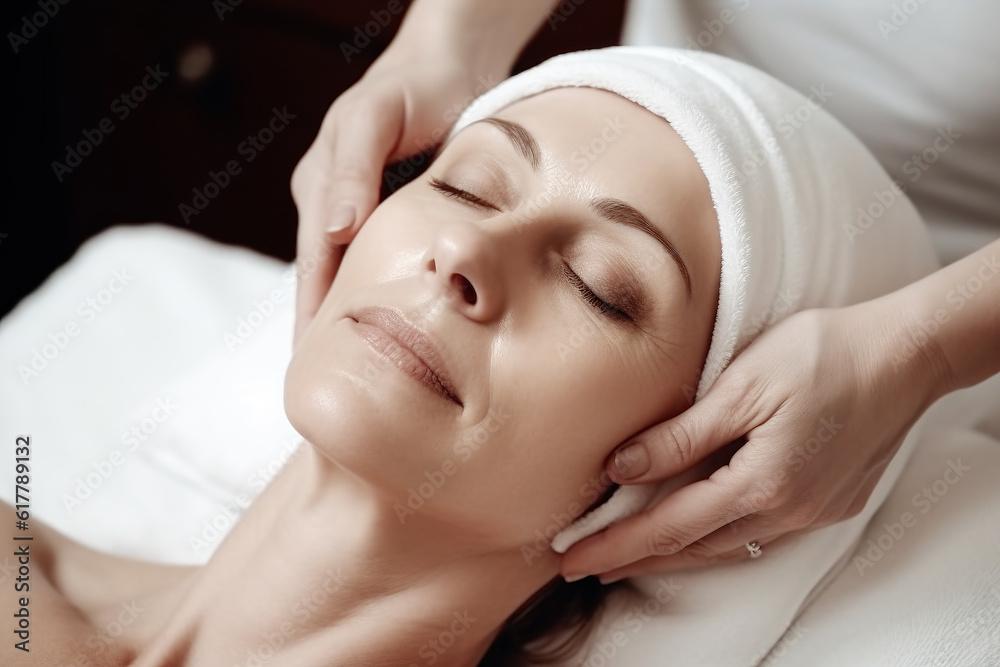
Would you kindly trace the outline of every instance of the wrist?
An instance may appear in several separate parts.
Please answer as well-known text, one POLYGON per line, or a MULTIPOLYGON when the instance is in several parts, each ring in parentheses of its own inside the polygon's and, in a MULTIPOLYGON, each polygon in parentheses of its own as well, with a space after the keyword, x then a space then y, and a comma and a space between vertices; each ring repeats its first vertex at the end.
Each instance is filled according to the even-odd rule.
POLYGON ((958 388, 951 365, 941 343, 941 329, 949 325, 949 313, 937 303, 929 303, 923 293, 909 286, 865 304, 882 322, 881 329, 884 333, 885 349, 889 356, 889 371, 898 374, 905 389, 914 388, 921 393, 925 409, 939 398, 958 388))
POLYGON ((403 59, 445 59, 464 64, 473 77, 484 77, 498 81, 508 77, 519 54, 542 22, 555 6, 554 0, 513 0, 502 2, 485 2, 473 0, 416 0, 409 9, 401 25, 399 32, 388 49, 403 59))

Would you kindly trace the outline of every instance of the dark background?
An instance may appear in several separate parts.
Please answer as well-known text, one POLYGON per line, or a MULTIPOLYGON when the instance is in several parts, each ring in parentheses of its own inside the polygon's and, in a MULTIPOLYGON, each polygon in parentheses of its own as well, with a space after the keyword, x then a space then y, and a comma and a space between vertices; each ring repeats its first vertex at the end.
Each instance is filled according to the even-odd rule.
MULTIPOLYGON (((115 224, 156 221, 184 227, 221 241, 246 246, 285 260, 294 258, 296 213, 288 186, 293 168, 316 136, 321 120, 332 101, 357 80, 391 40, 404 14, 400 13, 348 62, 339 45, 356 39, 356 29, 373 20, 371 12, 385 12, 389 0, 326 1, 206 0, 106 0, 102 2, 38 0, 4 4, 4 59, 10 64, 4 77, 5 127, 3 200, 0 221, 0 318, 70 256, 86 239, 115 224), (192 188, 204 189, 211 171, 218 172, 236 158, 244 168, 187 226, 178 205, 192 203, 192 188), (250 164, 238 150, 239 144, 268 125, 275 107, 296 116, 250 164), (156 65, 169 75, 122 119, 114 99, 136 87, 156 65), (51 163, 67 161, 67 148, 85 140, 85 130, 102 142, 60 181, 51 163), (30 35, 23 20, 42 11, 39 1, 59 11, 14 50, 10 34, 30 35), (97 129, 105 117, 115 126, 107 135, 97 129)), ((566 0, 560 8, 567 20, 543 24, 513 70, 517 72, 561 52, 612 45, 619 41, 624 0, 566 0)))

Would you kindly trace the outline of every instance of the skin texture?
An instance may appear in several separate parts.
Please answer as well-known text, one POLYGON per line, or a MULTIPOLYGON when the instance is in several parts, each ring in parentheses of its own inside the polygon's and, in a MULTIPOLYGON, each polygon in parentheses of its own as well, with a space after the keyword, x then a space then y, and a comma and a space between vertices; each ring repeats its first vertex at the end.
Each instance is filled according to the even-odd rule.
MULTIPOLYGON (((603 572, 602 581, 749 557, 744 542, 768 543, 856 515, 865 504, 906 431, 934 398, 1000 371, 999 280, 987 281, 1000 248, 999 241, 887 297, 845 308, 809 311, 790 315, 733 361, 704 399, 676 419, 657 424, 642 435, 644 473, 625 476, 617 470, 617 455, 607 459, 607 475, 621 483, 648 483, 682 474, 700 479, 705 476, 695 462, 722 455, 729 442, 746 435, 750 446, 709 480, 675 495, 649 512, 575 546, 566 554, 561 571, 569 579, 603 572), (802 442, 816 436, 828 418, 843 426, 819 456, 802 457, 802 442), (943 312, 947 327, 933 324, 943 312), (975 295, 960 291, 976 286, 975 295)), ((455 120, 453 111, 503 78, 529 36, 541 25, 552 2, 487 3, 480 0, 415 0, 397 37, 364 77, 331 106, 318 137, 298 166, 291 186, 299 213, 298 262, 317 269, 301 272, 296 308, 296 339, 306 329, 336 273, 344 250, 375 206, 384 163, 406 157, 437 142, 455 120), (328 218, 348 226, 322 234, 328 218), (336 212, 342 204, 353 214, 346 223, 336 212)))
MULTIPOLYGON (((242 663, 278 632, 285 638, 268 665, 424 664, 473 665, 485 652, 501 624, 517 607, 558 573, 559 556, 549 549, 546 535, 599 499, 605 458, 620 441, 688 406, 684 387, 695 385, 708 348, 718 295, 721 247, 707 182, 689 150, 666 121, 611 93, 584 88, 554 90, 516 103, 496 115, 524 126, 538 140, 537 171, 494 123, 476 123, 455 136, 424 176, 400 190, 377 208, 346 252, 331 291, 297 346, 286 376, 285 405, 290 421, 308 441, 241 519, 204 568, 163 568, 172 585, 137 597, 147 610, 120 640, 139 655, 135 665, 242 663), (434 339, 461 405, 413 380, 366 344, 350 317, 366 306, 393 306, 434 339), (645 232, 600 218, 589 203, 596 197, 614 197, 635 206, 674 246, 689 268, 690 298, 681 271, 663 247, 645 232), (634 322, 599 311, 567 273, 567 265, 602 299, 626 307, 634 322), (444 194, 430 185, 434 177, 478 196, 476 203, 444 194), (412 489, 437 479, 416 509, 407 511, 412 489), (623 293, 629 283, 649 296, 644 308, 623 293), (580 148, 603 146, 586 159, 580 148)), ((113 595, 78 590, 76 603, 93 623, 120 602, 127 590, 117 586, 113 595)), ((65 575, 61 592, 80 589, 77 576, 65 575)), ((116 570, 108 564, 99 574, 114 579, 116 570)))
POLYGON ((417 0, 410 5, 396 37, 357 83, 336 99, 325 116, 318 135, 295 169, 290 187, 299 213, 297 248, 299 284, 296 294, 295 342, 318 311, 337 271, 345 248, 379 202, 379 185, 385 163, 402 160, 439 144, 464 106, 508 76, 514 61, 535 30, 557 4, 554 0, 508 0, 502 3, 469 2, 465 0, 417 0))
POLYGON ((941 396, 982 381, 1000 370, 1000 279, 1000 240, 884 297, 842 308, 808 310, 793 314, 758 338, 731 363, 703 399, 677 417, 651 428, 622 446, 637 443, 646 450, 644 465, 631 465, 627 480, 618 469, 616 454, 607 458, 609 476, 625 483, 655 482, 676 475, 726 443, 746 433, 747 442, 723 468, 673 494, 654 507, 570 548, 560 570, 569 579, 596 572, 605 583, 626 577, 747 558, 746 542, 753 540, 764 546, 859 514, 911 426, 941 396))

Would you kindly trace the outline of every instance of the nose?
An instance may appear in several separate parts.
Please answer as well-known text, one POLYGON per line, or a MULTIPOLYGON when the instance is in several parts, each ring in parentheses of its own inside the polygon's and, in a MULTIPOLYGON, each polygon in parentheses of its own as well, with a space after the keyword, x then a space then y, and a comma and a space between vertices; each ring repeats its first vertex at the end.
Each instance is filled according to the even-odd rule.
POLYGON ((468 317, 483 322, 498 318, 505 308, 505 288, 501 273, 501 240, 478 225, 465 223, 445 225, 438 232, 424 257, 423 264, 430 277, 438 286, 447 301, 457 310, 468 317))

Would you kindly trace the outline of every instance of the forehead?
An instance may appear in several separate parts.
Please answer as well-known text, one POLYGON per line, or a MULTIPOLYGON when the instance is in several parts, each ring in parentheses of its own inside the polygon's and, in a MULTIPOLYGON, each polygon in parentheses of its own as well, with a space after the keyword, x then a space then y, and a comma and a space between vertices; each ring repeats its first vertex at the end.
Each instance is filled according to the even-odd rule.
MULTIPOLYGON (((708 182, 690 149, 666 120, 615 93, 593 88, 576 87, 554 89, 518 101, 498 111, 494 116, 520 124, 532 134, 541 149, 543 168, 537 173, 557 176, 577 186, 576 190, 618 198, 639 209, 677 245, 704 289, 717 290, 721 255, 718 227, 708 182)), ((480 124, 481 130, 503 134, 499 129, 480 124)), ((531 171, 526 160, 524 170, 531 171)))

